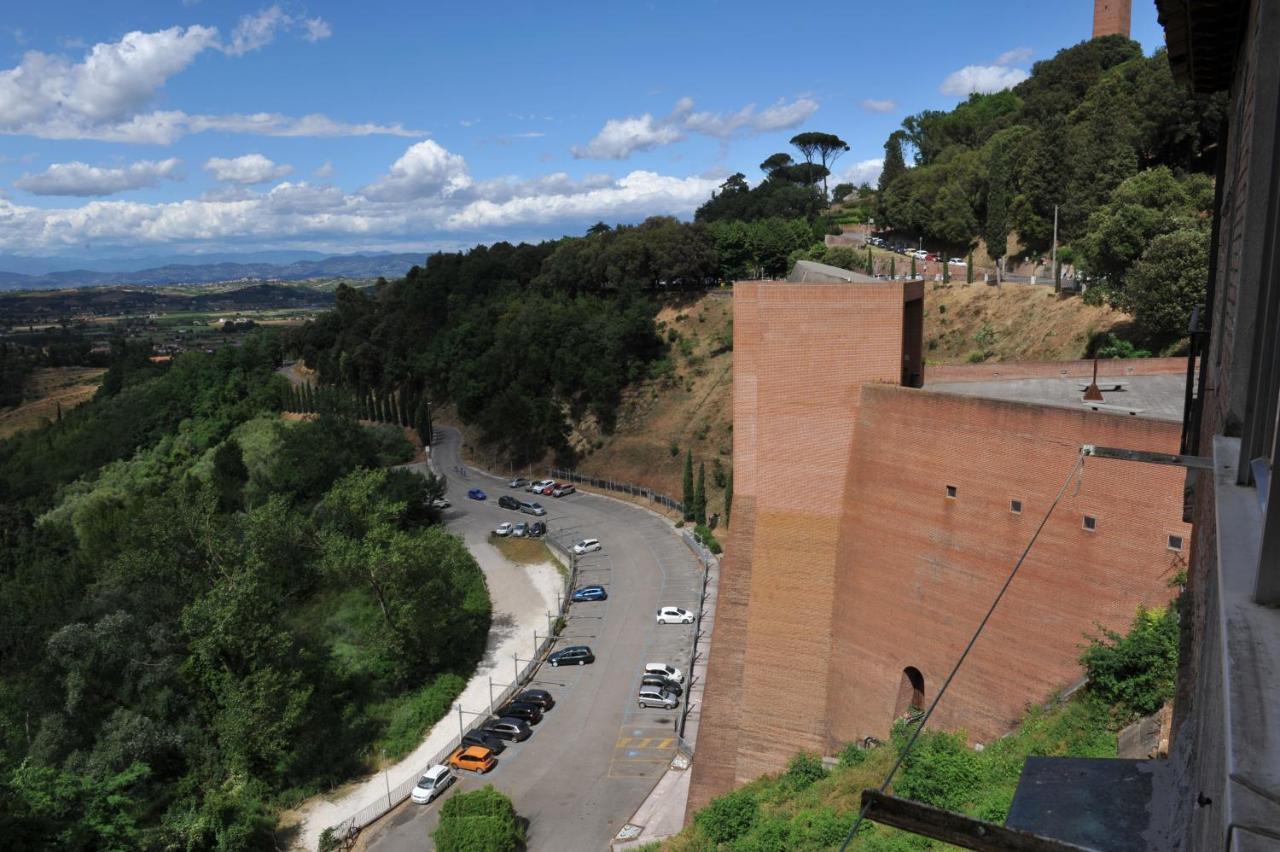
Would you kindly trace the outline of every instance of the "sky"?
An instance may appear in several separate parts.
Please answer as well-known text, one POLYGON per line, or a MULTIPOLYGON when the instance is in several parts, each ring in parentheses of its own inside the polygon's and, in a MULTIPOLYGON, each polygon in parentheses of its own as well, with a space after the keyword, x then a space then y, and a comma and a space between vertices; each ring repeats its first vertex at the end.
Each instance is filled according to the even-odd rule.
MULTIPOLYGON (((1090 36, 1093 3, 918 0, 795 7, 749 2, 534 3, 288 2, 269 4, 231 0, 48 0, 10 4, 0 23, 0 254, 71 257, 197 254, 268 250, 430 252, 501 240, 537 240, 578 233, 594 222, 635 222, 660 213, 688 219, 727 175, 740 171, 757 182, 760 162, 804 130, 836 133, 852 147, 833 167, 839 180, 875 182, 886 137, 907 116, 925 109, 949 109, 973 91, 999 91, 1024 79, 1032 64, 1090 36)), ((1164 43, 1152 1, 1136 0, 1131 33, 1148 54, 1164 43)))

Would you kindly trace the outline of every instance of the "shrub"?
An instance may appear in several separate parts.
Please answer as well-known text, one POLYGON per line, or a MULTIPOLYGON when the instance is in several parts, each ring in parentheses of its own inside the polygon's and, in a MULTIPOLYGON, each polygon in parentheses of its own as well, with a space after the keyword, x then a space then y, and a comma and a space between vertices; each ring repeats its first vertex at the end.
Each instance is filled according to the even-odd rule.
POLYGON ((802 752, 793 757, 784 776, 788 787, 794 790, 803 790, 827 775, 827 771, 823 765, 821 758, 815 754, 802 752))
POLYGON ((1149 358, 1153 355, 1149 350, 1136 348, 1132 342, 1117 337, 1113 334, 1107 334, 1100 342, 1096 352, 1097 358, 1117 358, 1121 359, 1136 358, 1149 358))
POLYGON ((862 748, 855 742, 851 742, 844 747, 838 755, 840 767, 846 767, 855 766, 860 764, 866 760, 866 750, 862 748))
POLYGON ((440 822, 432 837, 439 852, 516 852, 524 843, 524 832, 517 819, 511 800, 487 784, 484 788, 468 793, 460 793, 445 801, 440 813, 440 822))
POLYGON ((729 842, 743 836, 755 825, 759 812, 759 806, 754 793, 748 789, 740 789, 713 800, 709 806, 698 813, 695 818, 695 823, 708 838, 717 843, 729 842))
POLYGON ((1148 715, 1155 712, 1173 697, 1178 655, 1178 621, 1175 607, 1148 609, 1140 607, 1127 636, 1102 628, 1100 637, 1089 637, 1089 644, 1080 659, 1087 672, 1090 690, 1115 707, 1118 715, 1125 719, 1148 715))
MULTIPOLYGON (((917 740, 911 752, 903 762, 894 784, 895 794, 944 809, 956 811, 969 801, 982 783, 980 759, 977 754, 968 748, 965 734, 937 731, 924 731, 917 740)), ((895 726, 894 740, 900 749, 904 746, 910 730, 907 725, 895 726)))

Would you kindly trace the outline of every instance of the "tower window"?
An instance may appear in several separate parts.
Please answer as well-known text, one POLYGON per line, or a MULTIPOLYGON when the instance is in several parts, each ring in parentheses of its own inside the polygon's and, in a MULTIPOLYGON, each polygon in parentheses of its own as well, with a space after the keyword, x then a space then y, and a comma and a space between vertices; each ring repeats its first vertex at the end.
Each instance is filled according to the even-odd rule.
POLYGON ((1167 538, 1167 546, 1170 551, 1182 551, 1184 541, 1181 535, 1170 534, 1167 538))
POLYGON ((1019 515, 1022 513, 1022 501, 1015 499, 1010 501, 1010 510, 1012 514, 1019 515))
POLYGON ((1097 522, 1095 517, 1086 515, 1083 518, 1082 528, 1086 531, 1092 532, 1096 531, 1096 526, 1097 522))
POLYGON ((946 497, 954 500, 957 496, 958 491, 957 486, 951 485, 946 485, 946 497))

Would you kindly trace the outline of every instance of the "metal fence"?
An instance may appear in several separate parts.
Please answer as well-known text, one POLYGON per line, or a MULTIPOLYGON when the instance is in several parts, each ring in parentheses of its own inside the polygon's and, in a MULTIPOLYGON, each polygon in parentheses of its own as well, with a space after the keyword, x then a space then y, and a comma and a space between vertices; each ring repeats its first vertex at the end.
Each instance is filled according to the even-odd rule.
MULTIPOLYGON (((462 736, 483 725, 491 713, 528 684, 558 638, 550 629, 538 644, 534 656, 521 667, 516 663, 516 678, 495 697, 491 697, 488 714, 474 715, 470 723, 460 725, 460 734, 456 740, 436 754, 416 773, 396 787, 388 787, 385 798, 372 803, 330 829, 335 840, 344 847, 349 847, 361 829, 371 824, 408 798, 422 773, 432 766, 443 763, 460 744, 462 736)), ((549 535, 544 539, 552 549, 562 555, 569 567, 558 611, 559 619, 567 616, 570 594, 576 578, 576 559, 569 549, 549 535)), ((444 724, 447 720, 443 718, 436 724, 444 724)))
MULTIPOLYGON (((686 670, 690 690, 683 703, 677 731, 683 745, 687 717, 690 711, 694 665, 698 654, 698 642, 702 634, 702 619, 711 567, 719 561, 696 537, 686 530, 680 531, 687 545, 699 560, 702 568, 702 582, 699 598, 698 614, 694 640, 692 644, 686 670)), ((690 745, 690 756, 693 749, 690 745)))
POLYGON ((683 512, 683 502, 659 493, 645 486, 582 474, 574 470, 551 468, 548 475, 558 480, 566 480, 576 483, 586 484, 593 487, 643 498, 677 512, 683 512))

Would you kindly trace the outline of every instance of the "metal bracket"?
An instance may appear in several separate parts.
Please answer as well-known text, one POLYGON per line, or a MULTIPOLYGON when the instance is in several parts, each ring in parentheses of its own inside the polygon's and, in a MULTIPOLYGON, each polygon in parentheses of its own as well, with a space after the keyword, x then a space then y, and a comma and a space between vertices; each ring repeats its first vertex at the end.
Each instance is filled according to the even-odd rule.
POLYGON ((1167 454, 1085 444, 1081 446, 1082 455, 1095 457, 1183 467, 1193 469, 1213 470, 1213 460, 1207 457, 1173 454, 1167 454))
POLYGON ((991 852, 1087 852, 1088 848, 1025 831, 1006 827, 916 802, 887 795, 875 790, 863 789, 862 803, 867 819, 969 849, 991 852))

